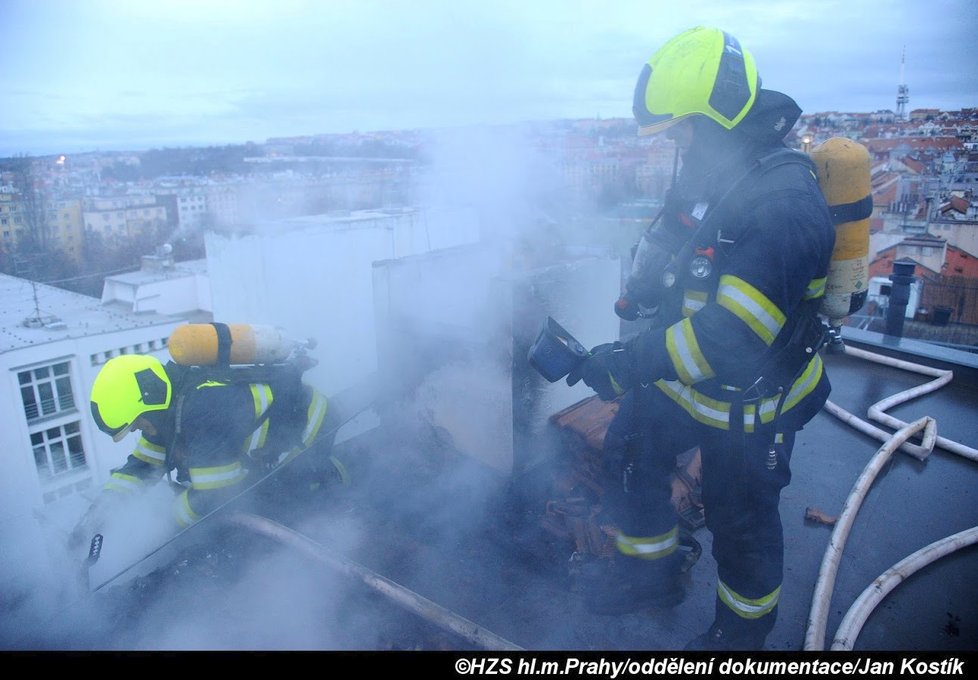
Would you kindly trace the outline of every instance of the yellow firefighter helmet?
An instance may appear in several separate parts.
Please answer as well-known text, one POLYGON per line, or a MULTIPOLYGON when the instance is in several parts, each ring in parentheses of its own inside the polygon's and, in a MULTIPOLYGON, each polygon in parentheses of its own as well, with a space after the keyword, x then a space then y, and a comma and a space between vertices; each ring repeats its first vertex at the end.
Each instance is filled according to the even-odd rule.
POLYGON ((138 417, 148 412, 166 410, 171 403, 172 386, 162 363, 153 356, 134 354, 115 357, 106 362, 94 381, 90 398, 93 417, 99 429, 113 437, 113 441, 120 441, 130 430, 132 425, 138 417))
POLYGON ((655 134, 690 116, 703 115, 729 130, 737 126, 752 107, 761 85, 753 56, 741 46, 735 37, 720 29, 696 26, 672 38, 659 49, 643 67, 635 87, 633 111, 641 135, 655 134))

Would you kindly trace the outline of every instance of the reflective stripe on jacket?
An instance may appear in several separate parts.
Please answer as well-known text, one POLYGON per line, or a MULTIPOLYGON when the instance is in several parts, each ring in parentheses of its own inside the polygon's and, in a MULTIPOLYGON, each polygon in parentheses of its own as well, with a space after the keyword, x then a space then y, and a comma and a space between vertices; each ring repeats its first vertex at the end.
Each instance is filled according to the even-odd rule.
POLYGON ((692 418, 711 427, 730 429, 730 412, 743 413, 743 428, 749 432, 774 420, 782 396, 782 427, 798 429, 814 415, 828 397, 830 386, 821 360, 817 353, 793 365, 779 359, 788 354, 780 351, 823 293, 835 237, 834 227, 813 171, 798 161, 774 166, 759 179, 748 180, 719 205, 712 208, 690 246, 682 251, 676 262, 678 282, 672 302, 663 307, 668 325, 658 333, 662 344, 651 349, 665 367, 656 377, 655 386, 688 412, 692 418), (777 374, 784 393, 750 391, 763 374, 777 374))

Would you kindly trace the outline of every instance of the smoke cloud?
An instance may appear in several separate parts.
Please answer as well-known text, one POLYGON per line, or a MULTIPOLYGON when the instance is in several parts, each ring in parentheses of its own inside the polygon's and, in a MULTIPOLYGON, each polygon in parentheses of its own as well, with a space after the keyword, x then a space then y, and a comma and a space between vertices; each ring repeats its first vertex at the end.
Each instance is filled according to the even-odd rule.
MULTIPOLYGON (((372 411, 374 425, 355 438, 340 432, 336 452, 349 469, 351 485, 313 491, 272 482, 234 507, 269 516, 311 538, 334 556, 390 578, 400 587, 477 620, 470 602, 503 603, 515 600, 499 562, 484 560, 486 541, 506 542, 507 493, 519 468, 552 453, 535 439, 552 411, 586 395, 583 386, 549 385, 526 367, 526 349, 548 312, 559 313, 589 340, 604 341, 618 330, 609 304, 617 293, 619 266, 613 258, 590 258, 585 269, 563 268, 565 220, 573 197, 563 187, 555 162, 537 150, 519 128, 453 129, 432 139, 409 206, 416 216, 402 219, 395 211, 369 222, 280 224, 255 218, 261 229, 207 237, 215 320, 275 324, 296 337, 316 337, 312 356, 321 362, 306 378, 329 396, 378 374, 383 390, 372 411), (605 310, 603 327, 585 324, 599 298, 605 310)), ((85 555, 63 554, 54 570, 7 601, 3 647, 13 649, 225 650, 459 648, 472 646, 352 578, 270 539, 209 519, 158 551, 171 536, 171 490, 163 483, 106 525, 103 555, 89 570, 80 568, 85 555)), ((61 535, 42 539, 56 546, 78 515, 59 519, 61 535)))

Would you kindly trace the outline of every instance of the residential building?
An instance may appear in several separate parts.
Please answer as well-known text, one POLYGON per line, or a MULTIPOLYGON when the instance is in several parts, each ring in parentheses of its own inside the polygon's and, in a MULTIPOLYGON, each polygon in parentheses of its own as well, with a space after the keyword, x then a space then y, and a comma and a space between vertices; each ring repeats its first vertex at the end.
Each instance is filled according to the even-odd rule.
POLYGON ((157 196, 160 203, 176 206, 176 225, 181 229, 192 230, 205 225, 208 213, 208 204, 206 188, 198 183, 194 178, 187 178, 176 183, 166 182, 164 186, 154 189, 153 193, 157 196))
POLYGON ((55 201, 47 216, 48 221, 50 244, 56 248, 73 261, 78 262, 82 260, 84 253, 84 227, 82 205, 81 199, 66 199, 55 201))
POLYGON ((152 196, 138 195, 126 195, 117 197, 101 197, 86 199, 83 219, 86 230, 90 233, 97 234, 108 240, 119 239, 129 239, 139 234, 150 233, 165 228, 167 221, 166 207, 158 203, 152 196))
POLYGON ((918 317, 922 320, 934 320, 936 310, 942 310, 937 317, 942 323, 953 322, 973 325, 978 323, 978 256, 951 245, 943 238, 926 234, 908 238, 879 252, 869 264, 870 284, 868 302, 875 303, 877 310, 886 306, 885 301, 879 298, 889 294, 889 277, 895 261, 913 262, 915 282, 912 287, 911 301, 908 306, 906 316, 910 318, 918 317))
POLYGON ((81 200, 66 198, 52 198, 44 200, 33 206, 16 193, 10 192, 0 192, 0 250, 11 253, 28 238, 33 238, 39 247, 46 249, 56 249, 74 261, 79 261, 83 254, 84 233, 81 200), (36 231, 32 236, 29 232, 32 228, 36 231))
MULTIPOLYGON (((928 225, 929 232, 946 240, 949 244, 969 253, 978 255, 978 216, 967 219, 946 219, 942 213, 940 218, 932 221, 928 225)), ((976 207, 972 203, 969 210, 972 215, 976 207)))

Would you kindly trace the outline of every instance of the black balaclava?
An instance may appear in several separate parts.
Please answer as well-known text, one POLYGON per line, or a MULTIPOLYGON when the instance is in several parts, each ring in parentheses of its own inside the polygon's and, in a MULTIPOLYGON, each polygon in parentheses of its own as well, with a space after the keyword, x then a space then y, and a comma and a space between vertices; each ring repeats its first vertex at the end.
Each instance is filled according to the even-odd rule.
POLYGON ((682 157, 682 168, 676 187, 679 193, 690 198, 706 198, 713 192, 727 185, 743 172, 749 159, 764 150, 783 146, 783 140, 800 116, 801 110, 793 99, 779 92, 761 89, 749 113, 734 129, 728 130, 706 116, 699 115, 691 119, 694 129, 693 142, 682 157))

